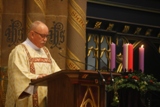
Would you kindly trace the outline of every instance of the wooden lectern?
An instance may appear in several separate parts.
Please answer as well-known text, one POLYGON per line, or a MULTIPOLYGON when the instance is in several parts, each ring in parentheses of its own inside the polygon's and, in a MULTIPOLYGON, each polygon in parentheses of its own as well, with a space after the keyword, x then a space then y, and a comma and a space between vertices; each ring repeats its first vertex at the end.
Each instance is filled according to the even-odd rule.
MULTIPOLYGON (((106 107, 106 93, 105 86, 106 84, 101 81, 102 79, 97 71, 93 71, 83 70, 84 71, 78 70, 63 70, 50 75, 49 75, 45 77, 31 82, 31 85, 40 86, 48 86, 48 107, 106 107)), ((105 79, 106 79, 107 83, 109 82, 111 78, 110 73, 106 72, 101 72, 105 79)))

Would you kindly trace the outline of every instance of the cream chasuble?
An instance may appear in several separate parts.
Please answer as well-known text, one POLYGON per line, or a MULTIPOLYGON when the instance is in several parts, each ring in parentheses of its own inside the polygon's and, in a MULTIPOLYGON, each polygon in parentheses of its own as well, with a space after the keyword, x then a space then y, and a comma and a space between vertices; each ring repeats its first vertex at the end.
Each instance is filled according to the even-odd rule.
POLYGON ((23 92, 28 88, 29 84, 31 81, 31 79, 36 79, 39 73, 40 74, 50 74, 55 72, 60 71, 60 69, 54 60, 51 56, 49 52, 45 47, 38 50, 36 50, 29 46, 25 44, 21 44, 17 46, 12 51, 10 54, 8 64, 8 85, 6 97, 6 102, 5 107, 41 107, 46 107, 47 87, 43 86, 39 86, 37 89, 37 94, 31 95, 22 99, 18 99, 22 92, 23 92), (39 105, 36 105, 36 100, 38 104, 39 105), (34 99, 35 101, 33 101, 33 97, 34 95, 34 99), (33 102, 35 105, 33 106, 33 102))

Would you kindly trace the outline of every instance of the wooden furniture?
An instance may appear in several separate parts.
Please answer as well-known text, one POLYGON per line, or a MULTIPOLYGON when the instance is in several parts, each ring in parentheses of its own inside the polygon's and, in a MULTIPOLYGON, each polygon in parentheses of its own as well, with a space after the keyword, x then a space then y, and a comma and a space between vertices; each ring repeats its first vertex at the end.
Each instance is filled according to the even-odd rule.
MULTIPOLYGON (((92 71, 68 70, 62 70, 62 71, 52 74, 40 79, 34 81, 33 80, 31 84, 37 86, 48 86, 48 107, 106 107, 106 93, 105 86, 111 79, 110 73, 106 72, 101 72, 101 73, 107 81, 105 83, 101 81, 102 79, 98 72, 96 71, 92 71)), ((117 76, 119 74, 112 74, 117 76)))

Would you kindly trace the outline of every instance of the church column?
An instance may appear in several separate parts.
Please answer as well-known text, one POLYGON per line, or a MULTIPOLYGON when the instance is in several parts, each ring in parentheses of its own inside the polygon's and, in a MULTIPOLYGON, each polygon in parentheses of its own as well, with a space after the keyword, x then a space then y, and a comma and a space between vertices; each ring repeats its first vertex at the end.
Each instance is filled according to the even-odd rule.
POLYGON ((47 46, 49 49, 53 57, 57 63, 60 67, 61 69, 65 69, 66 59, 60 56, 58 53, 61 52, 61 54, 65 55, 66 53, 67 30, 67 26, 68 10, 68 0, 47 0, 46 5, 46 23, 48 26, 50 30, 50 34, 48 40, 47 46))
MULTIPOLYGON (((2 0, 0 0, 0 42, 2 39, 2 7, 3 9, 2 4, 2 0)), ((2 46, 1 48, 1 41, 0 44, 0 56, 1 56, 1 52, 2 48, 1 50, 2 46)), ((0 66, 1 64, 1 60, 0 61, 0 66)), ((0 58, 1 59, 1 57, 0 58)))
MULTIPOLYGON (((0 0, 0 41, 2 40, 2 0, 0 0)), ((0 86, 0 107, 3 107, 4 104, 3 100, 4 101, 4 98, 3 98, 2 86, 0 86)), ((1 78, 3 77, 2 71, 0 70, 0 85, 2 81, 1 81, 1 78)), ((0 56, 1 56, 1 51, 2 49, 1 49, 2 48, 0 43, 0 56)), ((0 60, 0 65, 1 65, 1 60, 0 60)), ((1 57, 0 58, 1 59, 1 57)), ((1 42, 0 42, 1 43, 1 42)))
POLYGON ((27 32, 29 28, 31 24, 31 23, 37 20, 39 20, 45 23, 45 14, 46 4, 46 0, 26 0, 26 26, 27 32))
POLYGON ((25 17, 25 0, 7 0, 2 0, 3 11, 2 14, 2 26, 1 31, 2 29, 1 42, 2 52, 1 56, 2 66, 7 66, 8 56, 10 52, 14 47, 15 46, 23 41, 25 37, 24 33, 25 17))
MULTIPOLYGON (((68 26, 68 35, 67 40, 68 38, 67 45, 67 55, 71 58, 81 62, 85 62, 85 54, 86 54, 85 50, 86 46, 85 47, 86 39, 86 7, 87 1, 85 0, 69 0, 69 5, 68 26)), ((75 61, 67 60, 67 66, 68 68, 73 70, 76 69, 85 69, 85 65, 77 62, 75 61)))
POLYGON ((0 67, 1 65, 0 74, 0 93, 1 93, 0 97, 0 101, 3 101, 1 102, 0 103, 0 107, 4 107, 5 100, 5 96, 7 84, 7 72, 8 58, 9 54, 11 51, 15 46, 23 41, 25 37, 24 33, 25 13, 25 0, 0 0, 0 67))

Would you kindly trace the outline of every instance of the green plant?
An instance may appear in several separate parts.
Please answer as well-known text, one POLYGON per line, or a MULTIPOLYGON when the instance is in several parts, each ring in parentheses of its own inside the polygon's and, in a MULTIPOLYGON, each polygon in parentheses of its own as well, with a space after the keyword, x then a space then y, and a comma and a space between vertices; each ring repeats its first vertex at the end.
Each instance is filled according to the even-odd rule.
POLYGON ((114 91, 113 102, 110 104, 113 106, 117 106, 119 103, 118 94, 118 90, 124 88, 129 88, 137 90, 142 94, 140 95, 144 95, 147 91, 160 91, 160 82, 158 82, 156 78, 152 75, 145 74, 138 71, 133 71, 135 72, 126 72, 121 74, 121 76, 117 77, 114 79, 114 83, 107 86, 107 90, 110 91, 114 91))

